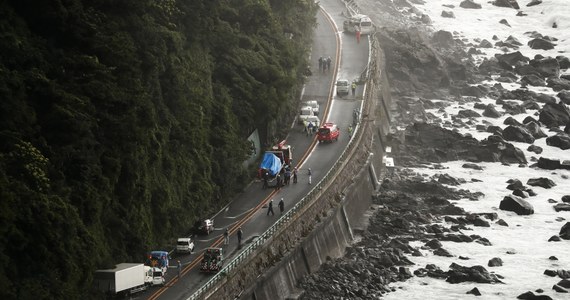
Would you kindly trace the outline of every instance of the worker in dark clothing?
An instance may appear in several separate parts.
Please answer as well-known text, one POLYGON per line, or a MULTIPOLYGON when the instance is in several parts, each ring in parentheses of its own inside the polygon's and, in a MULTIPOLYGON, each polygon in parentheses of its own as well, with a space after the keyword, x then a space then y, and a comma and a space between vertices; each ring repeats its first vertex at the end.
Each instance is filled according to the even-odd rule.
POLYGON ((282 197, 280 201, 278 204, 280 210, 280 214, 282 215, 284 211, 284 200, 282 197))
POLYGON ((353 81, 351 86, 352 92, 353 97, 355 94, 355 90, 356 92, 357 85, 355 81, 353 81))
POLYGON ((272 217, 274 215, 273 206, 273 199, 271 199, 268 204, 268 209, 267 214, 268 216, 271 212, 272 217))
POLYGON ((224 244, 227 245, 229 244, 229 230, 227 227, 224 233, 224 244))
POLYGON ((298 171, 296 166, 293 171, 293 183, 297 183, 297 175, 298 171))
POLYGON ((241 246, 242 236, 243 238, 243 232, 241 227, 239 227, 237 233, 238 242, 238 246, 241 246))
POLYGON ((269 187, 268 183, 269 177, 268 179, 269 175, 267 172, 264 172, 263 177, 263 189, 267 189, 269 187))
POLYGON ((280 189, 282 186, 282 182, 281 175, 277 174, 276 179, 276 189, 280 189))

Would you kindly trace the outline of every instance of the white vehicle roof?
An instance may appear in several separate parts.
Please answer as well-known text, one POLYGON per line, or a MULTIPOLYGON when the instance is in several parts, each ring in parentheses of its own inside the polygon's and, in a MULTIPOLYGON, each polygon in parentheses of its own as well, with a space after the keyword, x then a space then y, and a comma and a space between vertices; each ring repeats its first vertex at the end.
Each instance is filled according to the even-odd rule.
POLYGON ((178 241, 187 242, 193 241, 191 240, 193 239, 189 238, 185 237, 187 238, 178 238, 178 241))

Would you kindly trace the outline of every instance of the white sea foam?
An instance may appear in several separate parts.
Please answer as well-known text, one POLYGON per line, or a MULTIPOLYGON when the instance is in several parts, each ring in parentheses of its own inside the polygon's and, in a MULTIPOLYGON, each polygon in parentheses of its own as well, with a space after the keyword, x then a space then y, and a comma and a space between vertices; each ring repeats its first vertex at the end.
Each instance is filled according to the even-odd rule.
MULTIPOLYGON (((542 275, 545 269, 561 269, 570 270, 570 241, 548 242, 550 237, 559 233, 560 229, 570 218, 570 212, 556 212, 548 199, 561 200, 562 195, 570 195, 570 170, 552 171, 514 165, 506 166, 496 163, 479 163, 485 170, 479 171, 460 167, 465 162, 457 161, 443 164, 447 170, 419 169, 415 171, 431 176, 437 173, 446 173, 454 177, 467 179, 468 183, 460 185, 459 188, 482 192, 486 195, 478 201, 460 200, 455 203, 470 212, 495 212, 510 225, 506 227, 491 222, 491 227, 471 227, 473 231, 464 231, 466 235, 475 234, 488 238, 493 245, 489 246, 473 243, 442 242, 444 248, 450 251, 455 256, 450 258, 435 256, 429 251, 424 251, 424 257, 409 257, 415 263, 414 270, 429 263, 435 264, 445 271, 454 262, 465 266, 482 265, 490 271, 503 276, 505 284, 485 284, 473 283, 449 284, 443 280, 415 277, 403 283, 394 283, 398 291, 385 295, 384 299, 455 299, 467 297, 465 293, 475 287, 481 291, 483 299, 512 299, 529 290, 544 289, 544 294, 556 299, 569 299, 568 294, 558 294, 551 287, 561 279, 542 275), (555 182, 556 186, 550 189, 531 187, 538 195, 528 199, 536 211, 532 216, 521 216, 498 209, 500 201, 512 191, 506 189, 508 179, 519 179, 526 185, 528 178, 546 177, 555 182), (488 260, 495 257, 501 258, 505 264, 500 267, 487 267, 488 260), (459 260, 459 255, 466 256, 471 260, 459 260), (556 256, 559 260, 549 260, 549 256, 556 256), (482 182, 470 182, 472 178, 482 182), (516 254, 507 254, 509 250, 516 254)), ((525 6, 530 0, 519 1, 520 8, 527 16, 516 16, 518 10, 493 6, 489 1, 475 0, 482 5, 482 9, 464 9, 459 7, 460 1, 444 0, 426 0, 425 5, 415 5, 418 9, 430 16, 435 30, 448 30, 466 42, 477 45, 479 40, 486 39, 494 44, 493 34, 503 41, 511 35, 524 44, 517 50, 531 59, 537 54, 547 56, 568 55, 570 48, 570 0, 544 0, 542 4, 530 7, 525 6), (557 39, 555 49, 547 51, 530 49, 527 44, 531 38, 526 33, 534 31, 557 39), (455 18, 441 18, 442 10, 453 11, 455 18), (503 19, 507 20, 509 27, 498 23, 503 19), (443 7, 451 3, 455 8, 443 7), (558 28, 552 27, 555 22, 558 28)), ((512 143, 525 152, 529 165, 531 157, 544 157, 563 160, 570 159, 570 150, 564 150, 546 145, 546 138, 535 140, 534 144, 543 148, 544 152, 540 155, 527 151, 529 144, 512 143)), ((448 115, 454 115, 461 109, 473 109, 473 103, 460 105, 454 104, 447 108, 448 115)), ((488 137, 489 133, 463 128, 459 132, 468 133, 480 140, 488 137)), ((504 129, 503 120, 511 115, 506 115, 497 119, 481 118, 504 129)), ((497 48, 479 50, 486 52, 479 59, 504 52, 497 48)), ((528 87, 534 91, 552 95, 557 95, 548 87, 528 87)), ((527 116, 538 112, 530 110, 525 114, 511 116, 520 122, 527 116)), ((501 83, 506 89, 517 89, 520 85, 501 83)), ((494 104, 494 100, 483 98, 483 102, 494 104)), ((436 110, 429 110, 434 114, 446 119, 436 110)), ((548 129, 542 128, 547 135, 554 135, 548 129)), ((371 3, 375 0, 362 0, 371 3)), ((413 246, 420 246, 419 242, 413 246)))

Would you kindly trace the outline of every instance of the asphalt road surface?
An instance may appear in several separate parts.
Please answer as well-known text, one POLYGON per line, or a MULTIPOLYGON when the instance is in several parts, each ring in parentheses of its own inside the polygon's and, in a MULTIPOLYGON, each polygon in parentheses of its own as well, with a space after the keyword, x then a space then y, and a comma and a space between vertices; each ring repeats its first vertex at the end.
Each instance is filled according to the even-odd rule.
POLYGON ((133 295, 132 299, 187 299, 213 275, 199 273, 199 264, 204 248, 221 245, 224 249, 226 262, 232 259, 239 251, 236 233, 238 226, 243 228, 245 246, 250 241, 261 234, 279 218, 279 209, 277 204, 282 197, 285 203, 285 212, 292 207, 310 191, 316 182, 320 181, 337 160, 349 141, 348 127, 353 121, 353 111, 361 108, 363 86, 358 86, 355 96, 350 95, 341 97, 337 97, 334 83, 340 78, 352 80, 360 77, 368 62, 369 46, 367 37, 363 36, 358 44, 354 35, 342 32, 343 12, 346 8, 340 0, 320 0, 322 10, 317 15, 318 26, 315 30, 311 60, 313 74, 308 79, 304 89, 302 100, 315 100, 319 101, 321 123, 334 121, 341 129, 339 140, 329 143, 316 143, 316 136, 307 136, 301 124, 283 124, 292 128, 286 139, 288 144, 293 145, 293 164, 299 168, 298 184, 291 183, 279 190, 271 189, 262 189, 262 182, 254 181, 226 207, 214 217, 215 230, 208 235, 195 237, 195 252, 188 255, 172 255, 171 266, 166 276, 167 284, 163 287, 153 287, 142 293, 133 295), (327 72, 319 72, 318 61, 319 56, 326 57, 330 56, 332 60, 331 70, 327 72), (275 216, 267 215, 266 202, 273 198, 275 216), (226 228, 230 228, 230 241, 228 245, 223 245, 223 234, 226 228), (312 185, 308 184, 307 168, 312 170, 312 185), (182 265, 181 276, 178 278, 177 259, 182 265))

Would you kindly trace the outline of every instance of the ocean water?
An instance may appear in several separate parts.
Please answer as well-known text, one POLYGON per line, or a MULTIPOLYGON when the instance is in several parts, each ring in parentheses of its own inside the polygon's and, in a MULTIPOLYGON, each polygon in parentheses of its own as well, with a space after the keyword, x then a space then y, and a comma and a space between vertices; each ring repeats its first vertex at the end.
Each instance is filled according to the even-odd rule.
MULTIPOLYGON (((384 299, 458 299, 476 296, 465 294, 476 286, 483 295, 477 299, 514 299, 525 291, 545 290, 542 294, 550 296, 554 299, 570 299, 570 294, 560 294, 551 289, 561 278, 542 275, 546 269, 559 269, 570 270, 570 241, 548 242, 550 237, 559 233, 561 227, 570 220, 570 212, 556 212, 548 200, 553 199, 561 203, 561 196, 570 195, 570 170, 545 170, 515 165, 507 166, 497 163, 479 163, 485 170, 462 169, 463 160, 442 164, 446 169, 416 169, 415 171, 429 176, 445 173, 457 178, 463 178, 468 182, 457 187, 475 192, 479 191, 485 194, 479 201, 461 200, 454 203, 470 212, 494 212, 508 223, 508 227, 498 225, 489 220, 491 227, 472 227, 465 234, 476 234, 489 239, 493 246, 486 246, 476 243, 441 242, 445 248, 455 256, 450 258, 435 256, 429 251, 423 251, 423 257, 409 257, 416 265, 411 267, 412 271, 427 264, 434 264, 446 271, 452 262, 465 266, 483 265, 488 271, 504 276, 503 284, 488 284, 472 283, 450 284, 443 280, 415 277, 405 282, 392 284, 398 291, 385 295, 384 299), (513 191, 506 189, 508 179, 518 179, 526 186, 533 189, 538 195, 527 199, 533 205, 535 214, 527 216, 519 216, 511 212, 503 211, 498 208, 501 200, 513 191), (547 189, 525 185, 529 178, 547 177, 556 183, 555 187, 547 189), (503 267, 487 267, 488 261, 496 256, 503 260, 503 267), (459 255, 469 257, 469 260, 459 260, 459 255), (558 261, 549 260, 549 256, 556 256, 558 261), (482 181, 472 183, 471 179, 477 179, 482 181)), ((545 0, 538 6, 526 7, 530 0, 518 1, 521 9, 527 16, 516 16, 518 10, 493 6, 490 1, 476 0, 483 9, 464 9, 459 7, 461 0, 425 0, 425 4, 414 6, 431 17, 433 30, 448 30, 466 43, 479 44, 479 40, 486 39, 494 44, 493 34, 503 41, 511 35, 524 44, 517 50, 531 59, 537 54, 554 57, 558 55, 570 56, 570 0, 545 0), (533 31, 558 39, 553 50, 534 50, 526 45, 530 38, 528 33, 533 31), (456 15, 453 19, 441 17, 442 10, 451 11, 456 15), (503 19, 507 20, 509 27, 498 23, 503 19), (456 6, 453 8, 443 7, 444 4, 456 6), (556 22, 557 28, 551 26, 556 22)), ((532 158, 544 157, 570 161, 570 150, 564 150, 546 145, 546 137, 533 142, 545 150, 539 155, 527 151, 529 144, 512 143, 525 152, 529 165, 533 164, 532 158)), ((446 109, 447 117, 436 110, 428 111, 446 120, 451 120, 449 116, 454 115, 461 109, 473 109, 473 103, 451 105, 446 109)), ((485 53, 475 58, 478 62, 497 53, 506 53, 497 48, 486 49, 477 48, 485 53)), ((476 131, 472 128, 458 129, 462 133, 468 133, 480 140, 488 137, 490 133, 476 131)), ((356 1, 374 19, 374 0, 356 1)), ((504 128, 503 122, 507 115, 497 119, 477 118, 478 125, 484 120, 504 128)), ((558 94, 547 87, 529 87, 532 91, 553 95, 558 94)), ((527 110, 527 114, 511 116, 519 121, 530 115, 538 119, 537 111, 527 110)), ((517 89, 521 85, 501 83, 506 89, 517 89)), ((483 103, 495 103, 492 99, 482 98, 483 103)), ((555 134, 542 127, 543 131, 549 136, 555 134)), ((423 244, 419 242, 412 245, 419 247, 423 244)), ((562 74, 570 71, 562 70, 562 74)))

